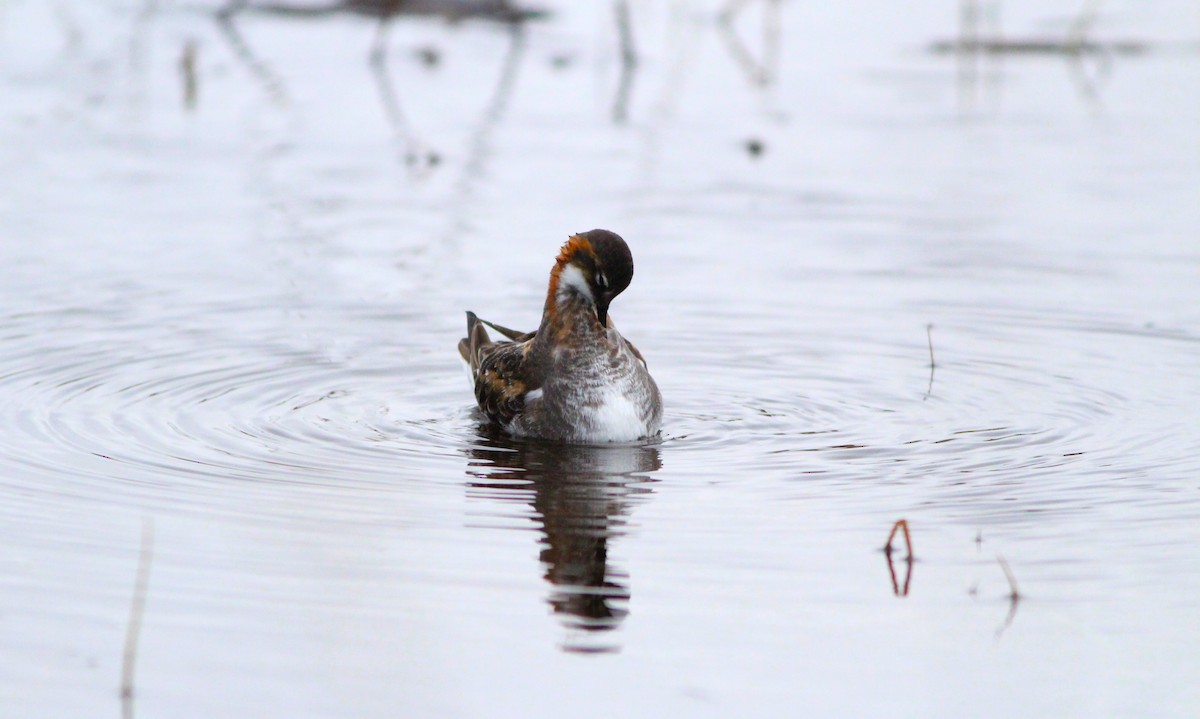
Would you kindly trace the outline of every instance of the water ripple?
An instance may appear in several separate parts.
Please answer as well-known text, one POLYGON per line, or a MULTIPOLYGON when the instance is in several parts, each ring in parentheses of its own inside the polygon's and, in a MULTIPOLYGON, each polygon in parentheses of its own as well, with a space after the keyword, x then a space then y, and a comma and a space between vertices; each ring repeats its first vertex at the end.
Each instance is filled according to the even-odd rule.
MULTIPOLYGON (((1 331, 10 338, 5 366, 0 371, 0 390, 7 399, 0 416, 12 430, 5 443, 5 463, 25 468, 10 479, 32 491, 83 494, 98 499, 126 493, 184 508, 190 499, 206 498, 199 510, 222 504, 225 511, 269 513, 270 485, 306 486, 311 489, 350 488, 413 492, 412 486, 389 483, 397 464, 409 470, 461 461, 455 450, 467 417, 460 407, 447 408, 442 399, 445 383, 433 381, 396 390, 396 370, 384 356, 335 361, 317 352, 289 347, 280 333, 265 332, 257 341, 199 333, 191 341, 181 342, 179 333, 148 332, 144 322, 114 322, 112 316, 103 317, 104 341, 89 343, 85 337, 102 333, 97 325, 59 326, 52 331, 32 332, 39 319, 27 314, 6 317, 1 331), (141 338, 141 350, 120 343, 125 336, 141 338), (239 502, 221 500, 230 488, 233 479, 239 502), (144 495, 167 487, 156 500, 144 495)), ((425 366, 411 362, 432 377, 442 372, 425 366)))
MULTIPOLYGON (((1195 366, 1200 353, 1183 332, 1159 333, 1090 318, 987 312, 955 307, 955 320, 935 330, 936 366, 930 382, 928 348, 910 338, 868 337, 844 329, 854 324, 854 317, 832 317, 828 324, 844 328, 835 334, 757 336, 754 352, 737 353, 738 366, 712 362, 687 368, 685 377, 666 376, 666 384, 687 382, 710 390, 684 397, 666 428, 664 449, 674 451, 673 466, 702 477, 745 483, 789 475, 805 493, 815 491, 813 481, 866 485, 919 484, 950 512, 1007 521, 1041 512, 1063 512, 1127 499, 1121 482, 1100 489, 1097 476, 1125 480, 1153 471, 1182 477, 1199 469, 1195 434, 1186 430, 1191 412, 1180 396, 1147 393, 1114 362, 1113 353, 1149 354, 1175 368, 1195 366), (1114 348, 1112 335, 1128 338, 1114 348)), ((742 340, 733 324, 717 332, 735 344, 742 340)))

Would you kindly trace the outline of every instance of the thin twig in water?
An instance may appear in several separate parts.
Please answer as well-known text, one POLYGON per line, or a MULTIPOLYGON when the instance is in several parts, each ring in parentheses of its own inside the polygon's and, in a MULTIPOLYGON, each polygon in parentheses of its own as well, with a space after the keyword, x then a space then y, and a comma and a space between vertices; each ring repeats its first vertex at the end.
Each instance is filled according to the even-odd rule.
POLYGON ((148 588, 150 568, 153 557, 154 527, 152 518, 146 518, 143 523, 140 552, 123 653, 120 693, 125 709, 126 716, 132 716, 132 700, 134 692, 134 674, 138 644, 148 588))
POLYGON ((1002 555, 997 554, 997 560, 1005 574, 1010 587, 1010 593, 1009 597, 1011 601, 1016 602, 1021 598, 1017 585, 1014 573, 1012 571, 1010 566, 1002 555))
POLYGON ((914 559, 910 532, 906 520, 902 519, 895 522, 883 550, 887 564, 894 595, 898 597, 906 597, 909 593, 911 584, 914 559), (907 550, 907 555, 904 559, 906 566, 904 581, 902 585, 898 582, 896 571, 893 562, 893 542, 898 532, 902 532, 904 537, 907 550))
POLYGON ((935 365, 936 367, 932 342, 932 323, 926 324, 928 349, 930 361, 929 366, 930 372, 926 395, 924 396, 923 401, 927 400, 931 396, 934 377, 935 365))
POLYGON ((906 546, 907 552, 906 560, 911 561, 915 558, 910 532, 906 519, 899 519, 893 526, 883 550, 889 558, 893 552, 893 541, 897 533, 902 531, 906 546))

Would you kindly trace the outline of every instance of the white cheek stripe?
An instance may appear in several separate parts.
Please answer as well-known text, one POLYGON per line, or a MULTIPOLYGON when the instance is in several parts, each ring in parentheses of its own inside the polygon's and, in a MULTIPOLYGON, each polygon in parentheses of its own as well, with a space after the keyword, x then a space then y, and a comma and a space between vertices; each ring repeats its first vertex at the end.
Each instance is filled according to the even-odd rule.
POLYGON ((534 390, 530 391, 525 394, 524 401, 526 405, 534 401, 541 399, 543 395, 543 388, 539 388, 534 390))
POLYGON ((591 301, 594 301, 594 297, 586 279, 579 267, 573 264, 567 264, 561 272, 559 279, 559 289, 558 294, 563 294, 566 287, 573 289, 591 301))

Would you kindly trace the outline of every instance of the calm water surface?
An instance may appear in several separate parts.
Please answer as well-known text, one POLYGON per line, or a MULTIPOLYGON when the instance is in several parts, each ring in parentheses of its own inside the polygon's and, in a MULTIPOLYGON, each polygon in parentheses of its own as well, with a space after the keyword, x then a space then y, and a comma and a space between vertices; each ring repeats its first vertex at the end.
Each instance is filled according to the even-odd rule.
MULTIPOLYGON (((624 87, 611 6, 561 3, 519 37, 486 22, 394 21, 382 65, 369 63, 375 21, 354 12, 304 18, 245 12, 223 26, 207 4, 0 2, 0 636, 0 716, 649 716, 1196 716, 1200 705, 1200 57, 1200 15, 1188 2, 1106 4, 1093 31, 1097 39, 1145 42, 1138 56, 940 55, 926 49, 958 32, 958 6, 780 7, 778 63, 755 4, 723 35, 714 3, 634 3, 632 24, 642 59, 624 87), (646 355, 668 403, 662 439, 641 447, 586 448, 510 442, 480 426, 455 350, 467 309, 516 328, 536 326, 552 256, 570 231, 609 227, 630 240, 638 273, 612 315, 646 355), (154 528, 133 703, 122 706, 117 689, 144 525, 154 528), (879 549, 896 519, 910 521, 917 562, 888 561, 879 549), (1021 597, 1014 603, 998 554, 1011 565, 1021 597), (756 61, 773 81, 755 85, 756 61)), ((1076 4, 1006 3, 1005 36, 1063 38, 1076 4)))

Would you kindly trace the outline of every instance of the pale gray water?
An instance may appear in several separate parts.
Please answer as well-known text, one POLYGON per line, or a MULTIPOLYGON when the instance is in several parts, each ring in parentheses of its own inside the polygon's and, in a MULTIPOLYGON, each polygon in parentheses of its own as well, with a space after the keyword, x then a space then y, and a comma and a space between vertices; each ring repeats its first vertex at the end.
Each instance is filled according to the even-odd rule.
MULTIPOLYGON (((1103 60, 1021 55, 962 62, 926 49, 957 32, 957 5, 782 3, 778 77, 765 89, 750 84, 715 26, 716 2, 633 3, 640 58, 622 124, 612 122, 620 73, 610 5, 551 3, 555 18, 529 27, 521 44, 488 24, 396 20, 388 38, 387 78, 370 73, 373 20, 348 14, 305 20, 246 14, 224 33, 210 15, 216 4, 0 1, 0 697, 0 717, 119 716, 121 660, 144 519, 153 520, 155 542, 131 710, 141 717, 723 716, 1195 716, 1200 710, 1200 62, 1200 10, 1188 2, 1105 3, 1094 36, 1149 43, 1151 52, 1103 60), (479 429, 455 350, 467 308, 509 326, 535 326, 553 253, 570 232, 601 226, 629 239, 638 273, 612 315, 646 355, 668 403, 663 440, 642 448, 562 449, 512 444, 479 429), (879 547, 897 518, 910 520, 918 559, 900 597, 879 547), (187 110, 181 59, 194 46, 195 105, 187 110), (1023 596, 1014 609, 997 553, 1010 562, 1023 596), (937 360, 931 384, 926 325, 937 360)), ((1063 37, 1077 3, 1004 3, 1001 24, 1010 37, 1063 37)), ((744 43, 762 57, 758 5, 736 23, 744 43)))

